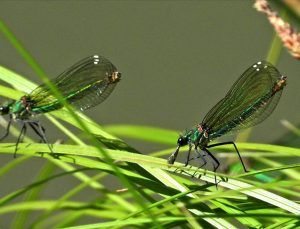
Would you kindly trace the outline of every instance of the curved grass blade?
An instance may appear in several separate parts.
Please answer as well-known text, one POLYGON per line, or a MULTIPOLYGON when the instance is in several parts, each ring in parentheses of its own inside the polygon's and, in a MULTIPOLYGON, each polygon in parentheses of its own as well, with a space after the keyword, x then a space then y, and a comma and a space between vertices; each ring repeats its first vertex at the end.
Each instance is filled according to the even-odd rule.
POLYGON ((125 125, 119 124, 117 125, 110 125, 104 126, 105 130, 118 136, 123 136, 135 139, 163 144, 168 145, 173 145, 174 141, 178 136, 178 135, 177 131, 173 131, 166 129, 155 127, 136 125, 125 125))

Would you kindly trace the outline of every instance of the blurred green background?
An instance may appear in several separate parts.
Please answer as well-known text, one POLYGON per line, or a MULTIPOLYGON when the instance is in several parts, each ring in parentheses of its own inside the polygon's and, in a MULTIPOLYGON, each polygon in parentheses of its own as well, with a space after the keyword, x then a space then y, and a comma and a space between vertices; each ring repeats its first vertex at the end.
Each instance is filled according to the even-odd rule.
MULTIPOLYGON (((93 54, 100 54, 111 60, 123 75, 122 81, 107 101, 94 109, 87 112, 90 117, 102 124, 119 123, 143 124, 183 130, 201 121, 203 117, 214 104, 223 97, 235 80, 253 63, 266 57, 273 34, 273 30, 265 16, 252 8, 253 1, 92 1, 6 1, 2 1, 0 9, 1 17, 7 24, 27 49, 37 60, 50 77, 54 77, 79 60, 93 54)), ((299 65, 284 49, 278 64, 279 71, 288 76, 288 85, 276 110, 269 119, 259 126, 250 138, 255 141, 263 139, 267 142, 279 137, 284 131, 279 122, 280 119, 287 119, 294 123, 298 121, 300 107, 290 104, 299 97, 298 89, 300 88, 299 65)), ((40 84, 40 80, 9 43, 0 35, 1 48, 0 63, 27 77, 40 84)), ((58 133, 54 133, 49 139, 56 138, 58 133)))
MULTIPOLYGON (((107 101, 86 113, 100 124, 121 123, 152 125, 181 130, 188 128, 201 120, 211 107, 222 98, 236 79, 253 63, 266 57, 274 33, 265 16, 252 8, 253 1, 87 1, 2 1, 0 9, 1 17, 7 24, 27 49, 37 60, 50 77, 55 77, 80 59, 93 54, 100 54, 111 60, 123 75, 122 81, 107 101)), ((300 80, 298 76, 299 63, 284 50, 277 65, 281 73, 288 76, 288 85, 276 110, 269 119, 255 129, 250 139, 257 141, 263 138, 267 142, 280 136, 284 131, 278 120, 287 119, 294 123, 298 122, 299 106, 291 105, 299 96, 300 80)), ((0 64, 31 78, 34 82, 41 83, 36 75, 1 34, 0 39, 1 49, 0 64)), ((56 132, 52 137, 53 141, 58 136, 56 132)))
MULTIPOLYGON (((178 134, 201 121, 210 108, 220 100, 239 76, 253 63, 266 58, 274 33, 264 14, 257 12, 253 7, 253 1, 210 1, 205 1, 4 1, 0 1, 0 16, 6 23, 25 47, 34 57, 51 78, 56 76, 82 58, 95 54, 103 55, 112 61, 122 73, 122 80, 110 97, 102 104, 85 113, 101 125, 112 124, 130 124, 147 125, 178 130, 178 134)), ((285 119, 297 125, 299 121, 299 90, 300 86, 299 63, 283 49, 277 65, 282 74, 288 76, 288 83, 277 108, 265 122, 253 129, 249 141, 269 143, 280 138, 287 130, 281 125, 280 120, 285 119)), ((40 83, 39 78, 1 34, 0 39, 0 64, 28 77, 36 83, 40 83)), ((34 174, 42 160, 34 159, 30 163, 24 164, 23 170, 14 171, 10 179, 11 186, 0 187, 0 196, 26 183, 34 174)), ((44 123, 50 143, 58 139, 64 139, 64 135, 47 122, 44 123)), ((65 179, 65 181, 57 181, 56 188, 67 189, 69 182, 71 187, 77 181, 65 179)), ((142 152, 147 152, 147 148, 135 141, 128 141, 142 152)), ((6 157, 2 156, 0 165, 12 160, 11 154, 6 157)), ((48 189, 48 195, 54 195, 52 191, 48 189)), ((14 142, 14 138, 4 140, 14 142)), ((10 181, 1 180, 4 184, 10 181)), ((5 225, 2 220, 0 227, 5 225)), ((174 148, 177 143, 174 138, 174 148)))

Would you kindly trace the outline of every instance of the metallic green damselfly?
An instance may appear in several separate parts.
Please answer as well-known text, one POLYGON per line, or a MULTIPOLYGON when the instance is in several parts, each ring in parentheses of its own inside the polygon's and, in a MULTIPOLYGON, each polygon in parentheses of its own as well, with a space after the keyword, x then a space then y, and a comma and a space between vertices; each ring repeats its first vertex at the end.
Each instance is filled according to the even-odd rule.
MULTIPOLYGON (((79 110, 83 111, 99 104, 107 98, 120 80, 121 74, 111 62, 107 59, 98 55, 94 55, 86 58, 73 65, 57 77, 51 80, 51 82, 59 91, 67 102, 79 110)), ((45 135, 45 130, 41 125, 39 121, 33 118, 37 115, 61 109, 63 106, 55 96, 51 92, 45 84, 42 84, 35 89, 30 93, 21 97, 19 100, 10 102, 0 106, 0 115, 9 115, 9 119, 5 134, 0 140, 0 141, 8 136, 12 120, 15 120, 21 123, 21 130, 16 145, 16 151, 18 145, 26 133, 27 125, 31 127, 36 134, 40 137, 41 141, 49 145, 45 135)))
POLYGON ((279 71, 271 64, 265 61, 261 61, 254 64, 245 71, 233 85, 225 97, 218 102, 207 114, 204 118, 202 122, 190 130, 186 131, 183 135, 178 138, 177 142, 178 146, 174 153, 168 159, 168 164, 173 164, 177 157, 180 147, 188 144, 189 148, 185 163, 186 167, 192 159, 201 158, 203 162, 199 167, 203 167, 207 163, 205 159, 205 155, 210 156, 214 162, 214 172, 217 170, 220 164, 216 158, 208 149, 218 146, 230 144, 234 146, 245 172, 247 171, 241 156, 234 142, 232 141, 218 143, 209 145, 210 141, 226 134, 230 133, 256 125, 266 119, 272 112, 276 106, 282 93, 282 89, 285 87, 287 78, 281 75, 279 71), (189 157, 193 148, 197 156, 194 158, 189 157))

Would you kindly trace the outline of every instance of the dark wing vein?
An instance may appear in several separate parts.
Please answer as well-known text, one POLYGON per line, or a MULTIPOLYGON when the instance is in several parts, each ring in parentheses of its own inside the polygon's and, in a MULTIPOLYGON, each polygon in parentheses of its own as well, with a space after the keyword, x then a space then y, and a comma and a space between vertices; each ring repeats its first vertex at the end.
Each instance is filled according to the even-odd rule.
POLYGON ((205 117, 202 123, 210 128, 210 139, 213 139, 225 134, 249 127, 257 124, 264 120, 272 113, 278 102, 282 91, 279 91, 273 95, 272 90, 277 81, 281 76, 280 72, 271 64, 265 61, 261 61, 256 63, 246 70, 234 84, 230 90, 223 99, 218 102, 208 113, 205 117))
MULTIPOLYGON (((110 78, 113 73, 117 71, 116 67, 108 60, 100 56, 91 56, 84 59, 72 66, 57 77, 51 81, 57 88, 68 102, 80 110, 84 110, 99 104, 107 98, 115 86, 117 82, 111 82, 110 78)), ((42 84, 31 92, 29 96, 32 101, 32 111, 36 113, 40 113, 58 109, 62 106, 57 99, 52 94, 46 85, 42 84)))

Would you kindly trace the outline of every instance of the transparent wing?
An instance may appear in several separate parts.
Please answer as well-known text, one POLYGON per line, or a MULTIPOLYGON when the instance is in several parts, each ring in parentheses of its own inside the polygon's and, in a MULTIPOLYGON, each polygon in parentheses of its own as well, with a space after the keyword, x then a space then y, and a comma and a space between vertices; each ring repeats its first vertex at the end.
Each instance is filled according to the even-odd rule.
POLYGON ((210 129, 210 138, 212 139, 222 135, 255 125, 261 122, 269 116, 275 108, 283 91, 281 90, 273 94, 272 91, 274 86, 281 77, 280 72, 271 64, 265 61, 261 61, 256 63, 246 70, 234 84, 230 90, 223 99, 216 104, 208 113, 205 117, 202 123, 206 124, 210 129))
MULTIPOLYGON (((97 105, 106 99, 115 87, 117 82, 119 81, 120 75, 117 71, 116 67, 108 60, 103 57, 95 55, 96 56, 91 56, 84 59, 72 66, 57 77, 51 81, 68 101, 72 105, 81 110, 84 110, 97 105)), ((28 95, 32 103, 31 108, 33 112, 40 113, 58 109, 61 105, 58 100, 54 97, 45 84, 42 84, 34 90, 28 95)))

